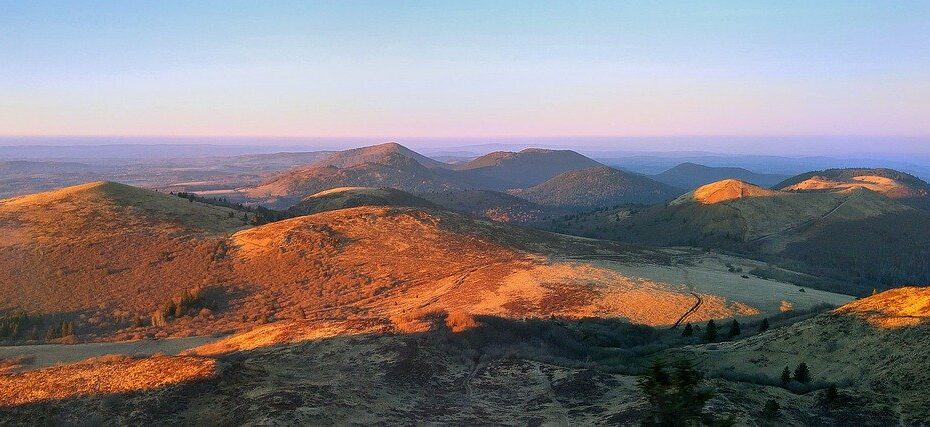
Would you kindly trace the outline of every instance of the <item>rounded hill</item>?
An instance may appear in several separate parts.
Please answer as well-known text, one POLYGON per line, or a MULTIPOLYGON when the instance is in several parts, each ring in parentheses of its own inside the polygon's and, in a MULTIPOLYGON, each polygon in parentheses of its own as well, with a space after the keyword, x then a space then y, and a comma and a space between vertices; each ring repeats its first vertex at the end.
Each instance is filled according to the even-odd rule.
POLYGON ((541 205, 577 208, 590 208, 629 203, 638 203, 647 204, 665 202, 681 192, 678 190, 644 176, 626 172, 605 166, 596 167, 566 172, 533 187, 511 191, 511 193, 541 205))

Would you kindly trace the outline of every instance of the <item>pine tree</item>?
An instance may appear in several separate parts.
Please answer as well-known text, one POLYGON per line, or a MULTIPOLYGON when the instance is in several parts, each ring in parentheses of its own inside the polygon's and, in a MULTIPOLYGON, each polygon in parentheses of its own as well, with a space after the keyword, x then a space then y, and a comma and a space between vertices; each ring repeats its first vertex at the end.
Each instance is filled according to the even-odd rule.
POLYGON ((717 328, 715 323, 712 318, 707 324, 704 336, 704 340, 708 342, 714 342, 717 338, 717 328))
POLYGON ((687 323, 683 330, 682 335, 684 337, 691 337, 693 334, 693 326, 689 323, 687 323))
POLYGON ((811 378, 809 370, 805 362, 801 362, 794 371, 794 379, 801 383, 806 383, 810 382, 811 378))
POLYGON ((712 392, 699 387, 704 375, 694 367, 688 360, 678 360, 669 372, 662 360, 656 360, 647 372, 638 380, 638 386, 646 396, 650 405, 650 411, 644 425, 697 425, 706 417, 702 412, 704 404, 712 397, 712 392))
POLYGON ((174 316, 175 318, 179 318, 183 316, 186 312, 186 304, 184 300, 182 299, 174 306, 175 310, 174 311, 174 316))
POLYGON ((60 325, 53 325, 48 328, 46 335, 46 339, 49 340, 53 340, 58 338, 62 336, 61 335, 60 325))
POLYGON ((763 318, 759 325, 759 331, 760 333, 765 331, 770 328, 769 322, 767 318, 763 318))
POLYGON ((790 382, 791 378, 791 373, 788 366, 785 366, 784 370, 782 372, 781 377, 781 381, 783 385, 786 385, 790 382))
POLYGON ((730 338, 732 338, 736 336, 741 334, 740 325, 736 319, 732 319, 734 320, 731 322, 728 334, 730 338))

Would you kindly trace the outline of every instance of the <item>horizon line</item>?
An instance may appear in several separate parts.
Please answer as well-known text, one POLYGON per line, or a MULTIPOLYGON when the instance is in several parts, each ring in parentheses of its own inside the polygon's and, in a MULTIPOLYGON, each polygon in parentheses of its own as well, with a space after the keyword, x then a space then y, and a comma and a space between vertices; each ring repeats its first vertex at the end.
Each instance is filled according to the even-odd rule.
POLYGON ((218 139, 242 139, 246 138, 261 139, 383 139, 387 142, 399 139, 554 139, 577 138, 890 138, 913 139, 929 139, 930 135, 894 134, 647 134, 625 135, 620 134, 592 135, 575 135, 571 134, 553 135, 469 135, 462 136, 448 135, 409 135, 395 136, 373 135, 223 135, 216 134, 204 135, 137 134, 46 134, 38 135, 0 134, 0 139, 27 138, 41 139, 46 138, 127 138, 153 139, 158 138, 193 139, 203 138, 218 139))

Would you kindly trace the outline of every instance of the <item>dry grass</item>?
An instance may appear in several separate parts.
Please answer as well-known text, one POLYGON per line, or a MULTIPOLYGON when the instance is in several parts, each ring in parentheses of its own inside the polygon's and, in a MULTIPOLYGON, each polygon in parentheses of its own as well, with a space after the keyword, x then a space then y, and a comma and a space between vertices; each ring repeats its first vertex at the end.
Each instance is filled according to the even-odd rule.
POLYGON ((915 326, 922 323, 930 321, 930 287, 902 287, 883 292, 874 296, 855 301, 837 309, 835 313, 851 315, 862 318, 874 326, 882 328, 898 328, 915 326))
POLYGON ((839 181, 820 176, 815 176, 803 181, 785 188, 782 190, 791 191, 836 190, 862 188, 877 192, 893 198, 903 198, 924 196, 927 195, 910 186, 897 180, 881 176, 867 175, 856 176, 851 179, 843 181, 839 181))
POLYGON ((843 387, 858 389, 874 401, 890 399, 901 403, 894 408, 901 413, 900 422, 906 425, 919 425, 930 416, 930 400, 926 393, 930 378, 925 361, 930 359, 929 288, 906 287, 888 291, 852 302, 835 310, 784 328, 777 328, 743 340, 686 348, 682 350, 701 359, 709 371, 740 375, 749 378, 768 378, 772 384, 777 384, 781 370, 786 366, 792 369, 803 361, 809 366, 814 382, 836 383, 843 387))
MULTIPOLYGON (((671 324, 694 304, 694 297, 677 285, 631 279, 621 273, 584 263, 549 262, 548 255, 570 251, 593 251, 611 256, 652 261, 648 252, 631 247, 528 230, 445 212, 407 208, 363 207, 319 213, 237 231, 242 220, 222 216, 228 211, 171 196, 109 183, 99 183, 2 202, 0 211, 8 224, 26 222, 28 231, 18 243, 0 246, 0 277, 8 304, 33 314, 71 312, 81 341, 200 335, 208 335, 219 331, 246 330, 278 320, 416 319, 423 312, 457 312, 508 317, 618 317, 649 325, 671 324), (133 326, 136 316, 144 318, 181 291, 204 286, 207 310, 171 320, 164 326, 133 326), (52 221, 45 212, 52 212, 62 220, 52 221)), ((698 319, 755 313, 753 308, 731 303, 707 293, 704 305, 693 315, 698 319)), ((410 330, 421 327, 411 320, 410 330)))
POLYGON ((147 390, 174 384, 210 378, 216 374, 215 360, 207 358, 189 356, 181 357, 156 356, 142 359, 133 359, 126 357, 105 357, 85 362, 48 368, 17 374, 0 375, 0 406, 13 406, 49 400, 58 400, 77 397, 147 390))
POLYGON ((107 317, 95 319, 94 323, 112 322, 114 310, 145 315, 167 298, 181 291, 210 281, 212 257, 224 234, 244 226, 240 217, 230 218, 228 209, 201 204, 176 197, 109 182, 98 182, 54 191, 0 201, 0 304, 0 308, 18 308, 32 314, 79 312, 92 309, 107 317))
POLYGON ((672 202, 672 204, 680 204, 695 201, 702 204, 714 204, 732 200, 753 197, 765 197, 777 195, 779 192, 767 189, 745 182, 733 179, 727 179, 702 186, 672 202))

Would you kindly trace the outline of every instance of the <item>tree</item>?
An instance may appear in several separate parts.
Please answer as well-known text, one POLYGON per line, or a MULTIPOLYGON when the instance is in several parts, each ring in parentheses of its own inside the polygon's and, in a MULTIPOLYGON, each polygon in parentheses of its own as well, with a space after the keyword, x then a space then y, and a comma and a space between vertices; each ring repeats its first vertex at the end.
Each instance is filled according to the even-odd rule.
POLYGON ((791 373, 788 366, 785 366, 784 370, 782 371, 781 378, 782 385, 787 385, 791 380, 791 373))
POLYGON ((166 321, 170 317, 175 314, 177 310, 175 302, 174 303, 173 299, 165 303, 161 311, 161 318, 166 321))
POLYGON ((63 324, 62 329, 63 330, 62 335, 64 337, 70 337, 75 335, 74 326, 74 325, 73 321, 68 321, 63 324))
POLYGON ((740 326, 739 322, 735 319, 734 318, 730 325, 728 334, 730 338, 732 338, 736 336, 741 334, 740 326))
POLYGON ((712 318, 707 324, 706 329, 704 335, 704 340, 708 342, 712 342, 716 340, 717 336, 717 328, 715 323, 712 318))
POLYGON ((811 378, 809 370, 805 362, 801 362, 794 371, 794 379, 801 383, 806 383, 810 382, 811 378))
POLYGON ((763 318, 759 325, 758 331, 761 333, 765 331, 770 328, 769 322, 767 318, 763 318))
POLYGON ((649 414, 643 424, 650 425, 675 426, 680 425, 691 425, 701 422, 704 417, 703 408, 707 400, 712 397, 712 393, 708 390, 700 388, 700 384, 703 380, 703 374, 695 368, 691 362, 683 359, 677 361, 669 372, 663 361, 656 359, 646 373, 639 378, 638 387, 646 396, 650 406, 649 414))
POLYGON ((689 323, 687 323, 684 328, 682 334, 683 337, 688 337, 692 336, 694 332, 693 330, 693 326, 689 323))
POLYGON ((60 337, 61 335, 60 325, 53 325, 48 328, 46 335, 46 339, 49 340, 53 340, 60 337))

